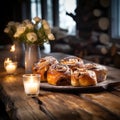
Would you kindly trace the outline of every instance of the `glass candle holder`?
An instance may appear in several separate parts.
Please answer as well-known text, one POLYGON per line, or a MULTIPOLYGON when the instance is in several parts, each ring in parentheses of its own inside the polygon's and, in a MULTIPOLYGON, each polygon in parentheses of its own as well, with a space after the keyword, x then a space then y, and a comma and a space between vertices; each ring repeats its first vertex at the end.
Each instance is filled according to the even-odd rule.
POLYGON ((7 73, 10 74, 14 74, 16 72, 17 66, 17 62, 9 61, 4 61, 4 67, 7 73))
POLYGON ((38 96, 39 95, 40 87, 40 75, 36 74, 24 74, 23 77, 23 82, 25 93, 29 96, 38 96))

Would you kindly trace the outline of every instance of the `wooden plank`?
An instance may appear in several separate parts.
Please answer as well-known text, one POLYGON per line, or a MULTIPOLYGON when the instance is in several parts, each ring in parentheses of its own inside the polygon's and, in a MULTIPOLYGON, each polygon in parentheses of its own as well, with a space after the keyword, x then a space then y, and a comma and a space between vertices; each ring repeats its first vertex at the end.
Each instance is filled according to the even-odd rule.
POLYGON ((3 78, 1 82, 0 89, 1 90, 0 95, 1 100, 4 102, 6 109, 6 110, 9 115, 9 117, 13 119, 14 120, 35 120, 37 119, 44 120, 42 119, 49 120, 48 116, 45 115, 39 108, 38 104, 35 103, 32 98, 26 96, 24 92, 23 85, 21 78, 21 76, 17 77, 11 76, 7 76, 3 77, 3 78))
POLYGON ((111 120, 116 120, 119 118, 117 117, 113 114, 105 109, 104 109, 101 107, 87 100, 85 100, 75 95, 69 94, 53 93, 55 94, 51 93, 53 94, 45 94, 39 97, 39 98, 46 107, 51 113, 52 115, 53 113, 56 119, 57 117, 57 120, 67 120, 65 119, 74 120, 72 119, 78 120, 82 119, 84 120, 93 119, 106 120, 110 119, 111 120))
MULTIPOLYGON (((15 75, 8 75, 4 72, 0 73, 0 97, 4 103, 6 107, 7 112, 12 119, 15 120, 33 120, 37 119, 42 120, 55 120, 53 119, 62 120, 68 120, 66 119, 73 120, 81 120, 79 119, 86 120, 90 119, 109 120, 107 119, 114 120, 119 120, 120 118, 120 104, 119 99, 120 101, 119 93, 118 96, 117 96, 113 94, 106 92, 90 94, 80 94, 80 96, 75 95, 71 94, 59 93, 43 91, 41 89, 41 92, 39 98, 42 104, 39 104, 35 102, 35 100, 25 95, 23 86, 22 77, 23 71, 21 72, 17 71, 19 72, 15 75), (52 117, 49 116, 54 116, 52 117)), ((119 70, 117 70, 113 68, 109 68, 110 72, 108 73, 109 75, 109 79, 113 79, 118 80, 120 76, 119 75, 119 70)))
POLYGON ((109 92, 120 97, 120 91, 112 90, 114 91, 109 92))
POLYGON ((112 90, 111 93, 116 95, 120 97, 120 85, 116 85, 112 90))
POLYGON ((88 94, 81 94, 80 96, 86 100, 87 100, 99 106, 104 109, 105 109, 112 114, 118 118, 116 119, 120 119, 120 97, 110 93, 106 92, 102 93, 104 92, 100 93, 88 94))

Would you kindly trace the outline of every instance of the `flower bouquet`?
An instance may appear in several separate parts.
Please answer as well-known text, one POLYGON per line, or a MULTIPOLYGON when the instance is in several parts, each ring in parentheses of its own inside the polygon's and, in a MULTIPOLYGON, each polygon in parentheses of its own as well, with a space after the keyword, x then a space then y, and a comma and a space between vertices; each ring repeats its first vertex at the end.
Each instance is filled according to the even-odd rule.
POLYGON ((48 42, 50 41, 48 40, 54 40, 55 38, 53 34, 51 33, 51 29, 48 23, 45 19, 41 19, 38 17, 34 17, 32 21, 31 21, 27 19, 22 21, 21 23, 12 21, 8 22, 7 26, 4 30, 4 32, 8 34, 13 40, 17 40, 25 43, 32 44, 43 45, 43 43, 48 42))
POLYGON ((53 34, 52 35, 50 26, 46 20, 42 19, 39 18, 39 17, 35 17, 31 20, 33 21, 27 20, 29 19, 24 20, 20 23, 21 22, 14 22, 12 21, 8 22, 8 23, 5 29, 4 28, 4 32, 8 34, 12 39, 13 41, 17 41, 25 43, 25 67, 26 73, 31 73, 32 71, 32 67, 35 62, 37 62, 40 57, 40 50, 39 46, 42 46, 45 42, 48 43, 49 43, 49 40, 55 40, 55 38, 53 34))

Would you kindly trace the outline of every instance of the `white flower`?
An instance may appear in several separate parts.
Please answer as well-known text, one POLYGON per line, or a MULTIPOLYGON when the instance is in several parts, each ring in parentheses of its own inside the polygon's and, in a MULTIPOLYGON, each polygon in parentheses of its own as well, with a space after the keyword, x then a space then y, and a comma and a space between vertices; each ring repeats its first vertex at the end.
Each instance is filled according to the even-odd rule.
POLYGON ((23 19, 23 24, 27 24, 31 23, 30 20, 26 19, 24 21, 23 19))
POLYGON ((20 24, 17 28, 17 33, 20 35, 25 32, 26 28, 25 26, 21 25, 20 24))
POLYGON ((26 35, 28 40, 29 41, 33 43, 33 42, 37 41, 37 37, 36 33, 32 32, 28 32, 30 33, 26 33, 28 34, 26 35))
POLYGON ((49 34, 48 35, 48 39, 51 40, 55 40, 55 38, 53 34, 51 33, 49 34))
POLYGON ((51 29, 47 29, 46 31, 45 29, 45 32, 47 35, 51 33, 51 29))
POLYGON ((16 31, 14 35, 12 35, 16 38, 19 38, 22 33, 23 35, 24 31, 25 33, 26 27, 22 25, 18 25, 16 29, 16 31))
POLYGON ((43 18, 42 23, 43 25, 48 24, 49 25, 47 21, 44 19, 43 18))
POLYGON ((8 23, 5 29, 4 30, 5 34, 6 32, 12 40, 16 40, 14 39, 30 44, 34 44, 43 45, 45 41, 46 42, 49 42, 49 40, 54 40, 55 38, 53 34, 51 33, 51 29, 47 21, 43 19, 43 20, 38 17, 34 17, 33 20, 34 21, 31 21, 27 19, 23 20, 21 23, 17 22, 13 22, 13 21, 8 22, 8 23))
POLYGON ((46 20, 42 20, 43 27, 46 34, 52 33, 51 32, 51 30, 49 25, 47 21, 46 20))
POLYGON ((44 29, 50 29, 50 27, 47 21, 46 20, 42 20, 42 24, 44 29))
POLYGON ((33 20, 37 23, 41 21, 42 20, 38 17, 34 17, 33 20))
POLYGON ((16 32, 14 35, 15 38, 19 38, 20 35, 22 35, 16 32))
POLYGON ((10 28, 8 27, 7 26, 4 30, 5 33, 9 33, 10 32, 10 28))
POLYGON ((32 23, 28 23, 27 25, 26 23, 26 27, 29 29, 33 30, 34 28, 33 24, 32 23))
POLYGON ((50 30, 50 26, 48 24, 44 24, 43 27, 45 30, 50 30))

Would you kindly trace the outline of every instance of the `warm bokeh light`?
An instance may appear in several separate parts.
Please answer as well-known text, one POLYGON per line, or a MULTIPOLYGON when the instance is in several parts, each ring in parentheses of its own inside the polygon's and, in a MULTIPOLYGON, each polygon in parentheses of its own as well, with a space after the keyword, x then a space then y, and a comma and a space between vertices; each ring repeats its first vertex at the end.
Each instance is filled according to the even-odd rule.
POLYGON ((15 50, 15 44, 11 46, 10 52, 14 52, 15 50))
POLYGON ((13 61, 9 58, 6 58, 4 62, 4 64, 7 63, 9 63, 13 61))
POLYGON ((6 58, 4 62, 4 67, 7 73, 12 74, 16 71, 17 67, 17 62, 13 62, 10 58, 6 58))

